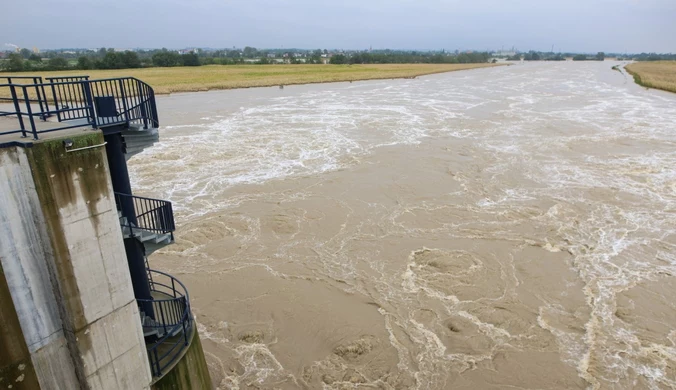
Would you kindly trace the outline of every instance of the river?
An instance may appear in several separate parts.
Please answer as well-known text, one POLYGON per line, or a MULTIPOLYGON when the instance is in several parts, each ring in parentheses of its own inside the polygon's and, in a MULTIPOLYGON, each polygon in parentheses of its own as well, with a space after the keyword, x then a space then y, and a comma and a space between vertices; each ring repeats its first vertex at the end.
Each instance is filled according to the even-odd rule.
POLYGON ((177 220, 176 244, 150 257, 151 266, 175 275, 187 285, 214 383, 221 389, 441 389, 676 388, 676 95, 641 88, 607 62, 530 63, 404 79, 178 94, 159 97, 162 141, 129 161, 134 193, 172 200, 177 220))

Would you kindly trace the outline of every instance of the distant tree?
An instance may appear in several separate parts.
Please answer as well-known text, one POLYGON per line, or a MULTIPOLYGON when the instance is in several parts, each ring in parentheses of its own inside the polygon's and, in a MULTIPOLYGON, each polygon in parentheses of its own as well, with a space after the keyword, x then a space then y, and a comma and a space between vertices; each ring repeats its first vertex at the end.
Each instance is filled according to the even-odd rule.
POLYGON ((27 59, 29 58, 32 53, 31 51, 25 48, 23 48, 20 50, 20 54, 22 58, 27 59))
POLYGON ((330 62, 332 64, 344 64, 348 63, 348 60, 346 56, 342 54, 338 54, 331 57, 330 62))
POLYGON ((541 58, 540 54, 534 51, 530 51, 524 55, 524 60, 527 61, 537 61, 541 59, 541 58))
POLYGON ((152 59, 153 65, 161 67, 170 67, 182 65, 183 63, 181 56, 175 52, 170 52, 165 49, 152 55, 152 59))
POLYGON ((512 56, 507 58, 508 61, 520 61, 521 59, 521 54, 519 54, 517 53, 512 56))
POLYGON ((118 55, 120 61, 123 68, 141 68, 141 62, 139 58, 137 53, 132 51, 126 51, 118 55))
POLYGON ((605 57, 605 53, 603 52, 598 52, 595 58, 598 61, 604 61, 605 57))
POLYGON ((93 68, 93 64, 91 60, 87 57, 85 56, 81 56, 78 58, 77 65, 77 69, 82 70, 88 70, 93 68))
POLYGON ((578 54, 573 57, 573 61, 586 61, 588 59, 586 55, 578 54))
POLYGON ((253 58, 257 56, 258 52, 258 50, 257 49, 252 47, 246 46, 243 50, 243 54, 245 58, 253 58))
POLYGON ((359 64, 368 63, 368 59, 364 57, 361 53, 355 53, 348 59, 348 63, 353 64, 359 64))
POLYGON ((199 62, 201 66, 202 65, 209 65, 216 64, 218 59, 219 58, 209 57, 204 57, 206 58, 201 58, 199 62))
POLYGON ((48 69, 53 70, 64 70, 68 68, 69 64, 67 60, 65 58, 61 57, 56 57, 49 59, 49 60, 47 64, 48 69))
POLYGON ((193 52, 189 52, 191 53, 185 54, 182 57, 182 62, 183 66, 198 66, 200 65, 200 61, 198 55, 193 52))
POLYGON ((7 60, 4 64, 4 68, 8 71, 13 72, 19 72, 24 70, 24 63, 23 59, 21 55, 17 53, 10 53, 7 60))
POLYGON ((33 53, 28 57, 29 61, 38 62, 42 62, 42 58, 38 55, 33 53))
POLYGON ((113 51, 108 51, 98 65, 99 68, 104 69, 121 69, 125 67, 124 64, 123 57, 121 53, 117 53, 113 51))
POLYGON ((566 59, 561 54, 557 54, 557 55, 545 58, 545 61, 565 61, 566 59))

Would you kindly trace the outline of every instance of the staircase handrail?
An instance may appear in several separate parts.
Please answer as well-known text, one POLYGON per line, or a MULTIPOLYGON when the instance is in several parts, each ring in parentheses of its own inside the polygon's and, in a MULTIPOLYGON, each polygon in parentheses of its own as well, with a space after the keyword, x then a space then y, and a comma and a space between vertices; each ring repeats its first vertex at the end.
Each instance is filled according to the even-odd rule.
POLYGON ((188 291, 184 284, 170 274, 152 269, 148 269, 149 274, 155 274, 150 283, 151 294, 164 295, 170 297, 165 299, 137 299, 137 303, 141 312, 146 305, 154 305, 155 325, 143 325, 144 328, 155 328, 162 331, 161 337, 151 342, 146 344, 150 365, 154 376, 160 377, 163 371, 175 361, 190 343, 190 338, 193 325, 193 319, 191 311, 188 291), (156 280, 168 280, 162 284, 156 280), (182 337, 176 339, 180 332, 182 337))
POLYGON ((122 225, 127 227, 132 231, 135 229, 141 229, 161 234, 169 234, 175 232, 175 223, 173 213, 172 203, 165 200, 150 198, 115 192, 115 199, 118 210, 122 212, 122 216, 126 217, 127 223, 122 225))

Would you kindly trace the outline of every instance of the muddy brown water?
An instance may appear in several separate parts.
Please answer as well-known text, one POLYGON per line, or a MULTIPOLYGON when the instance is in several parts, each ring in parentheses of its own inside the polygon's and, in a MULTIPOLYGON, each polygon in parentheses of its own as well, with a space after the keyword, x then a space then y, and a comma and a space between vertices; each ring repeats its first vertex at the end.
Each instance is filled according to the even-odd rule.
POLYGON ((475 389, 674 388, 676 377, 676 95, 643 89, 610 67, 616 63, 563 63, 524 64, 407 79, 181 94, 158 98, 162 121, 162 142, 129 161, 136 193, 173 200, 178 224, 177 243, 151 256, 151 266, 174 274, 187 285, 215 385, 221 389, 475 389))

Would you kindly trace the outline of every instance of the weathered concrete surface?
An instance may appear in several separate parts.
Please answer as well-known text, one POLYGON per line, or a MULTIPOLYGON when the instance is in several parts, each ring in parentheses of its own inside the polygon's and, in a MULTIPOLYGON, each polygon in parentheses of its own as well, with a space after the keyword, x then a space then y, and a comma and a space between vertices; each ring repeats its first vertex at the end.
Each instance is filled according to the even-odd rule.
POLYGON ((0 329, 3 329, 0 333, 0 388, 33 389, 38 387, 38 381, 30 359, 30 355, 22 333, 17 315, 10 294, 10 292, 2 271, 2 267, 0 267, 0 329))
POLYGON ((207 390, 213 388, 201 343, 196 327, 194 325, 192 339, 190 344, 182 357, 162 378, 152 385, 152 390, 207 390))
MULTIPOLYGON (((28 151, 28 156, 54 254, 53 269, 57 282, 57 299, 61 304, 61 319, 78 378, 82 387, 109 389, 147 388, 151 380, 150 370, 145 351, 141 327, 131 284, 104 148, 94 148, 67 153, 60 139, 38 143, 28 151)), ((103 135, 97 132, 72 138, 74 149, 103 144, 103 135)))
MULTIPOLYGON (((134 298, 104 148, 95 148, 67 153, 60 138, 36 143, 32 148, 6 148, 0 150, 0 261, 3 271, 0 278, 0 326, 6 337, 0 336, 0 377, 2 381, 22 379, 11 386, 23 383, 24 388, 59 389, 148 389, 152 380, 138 311, 134 298)), ((102 133, 90 132, 71 137, 76 148, 104 143, 102 133)), ((9 385, 0 381, 0 389, 9 385)))
MULTIPOLYGON (((0 304, 4 307, 11 305, 15 308, 17 320, 22 332, 15 333, 9 325, 0 326, 4 334, 14 343, 24 343, 31 359, 17 364, 34 371, 42 389, 76 388, 77 380, 64 335, 48 264, 52 258, 52 252, 25 150, 21 148, 0 149, 0 260, 3 272, 0 282, 7 286, 7 294, 0 295, 0 304)), ((0 348, 0 356, 11 356, 16 347, 9 344, 2 344, 0 348)))
POLYGON ((25 336, 29 348, 32 352, 49 343, 51 339, 56 338, 61 327, 61 323, 54 294, 51 287, 49 270, 45 261, 51 253, 46 230, 25 149, 19 148, 0 149, 0 239, 0 257, 25 336))

